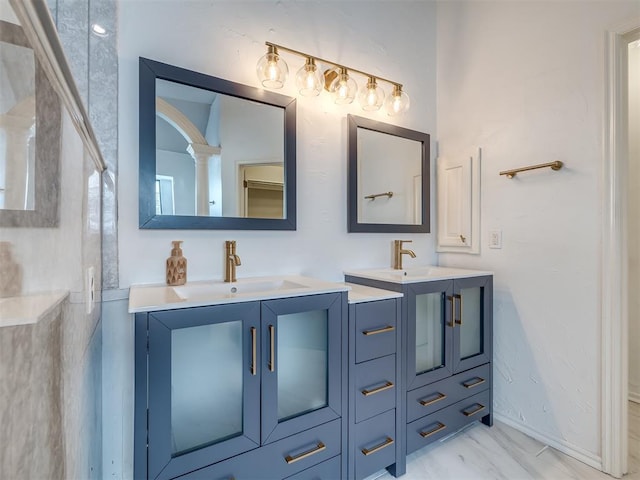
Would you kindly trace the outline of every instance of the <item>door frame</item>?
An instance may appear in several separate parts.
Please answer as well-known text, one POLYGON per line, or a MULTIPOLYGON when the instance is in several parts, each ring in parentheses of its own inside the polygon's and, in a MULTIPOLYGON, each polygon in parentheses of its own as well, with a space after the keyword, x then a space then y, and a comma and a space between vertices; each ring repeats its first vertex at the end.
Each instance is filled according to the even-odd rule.
POLYGON ((627 138, 626 51, 629 39, 625 36, 640 27, 640 16, 606 31, 605 50, 603 163, 602 234, 601 279, 602 306, 601 315, 602 351, 601 374, 601 455, 603 471, 618 478, 627 472, 628 447, 628 301, 626 221, 627 205, 626 195, 627 149, 627 138))

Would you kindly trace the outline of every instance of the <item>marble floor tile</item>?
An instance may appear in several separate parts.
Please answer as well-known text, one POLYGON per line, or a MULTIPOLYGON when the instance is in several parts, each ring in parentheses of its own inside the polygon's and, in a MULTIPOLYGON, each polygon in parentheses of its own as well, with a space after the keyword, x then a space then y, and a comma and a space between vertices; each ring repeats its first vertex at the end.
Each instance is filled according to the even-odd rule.
MULTIPOLYGON (((549 447, 506 425, 496 421, 491 429, 477 422, 449 438, 411 454, 407 459, 407 474, 402 478, 406 480, 566 480, 611 480, 611 477, 549 447)), ((630 402, 629 461, 629 473, 623 480, 640 480, 640 405, 630 402)), ((393 480, 393 476, 385 472, 378 476, 372 476, 367 480, 393 480)))

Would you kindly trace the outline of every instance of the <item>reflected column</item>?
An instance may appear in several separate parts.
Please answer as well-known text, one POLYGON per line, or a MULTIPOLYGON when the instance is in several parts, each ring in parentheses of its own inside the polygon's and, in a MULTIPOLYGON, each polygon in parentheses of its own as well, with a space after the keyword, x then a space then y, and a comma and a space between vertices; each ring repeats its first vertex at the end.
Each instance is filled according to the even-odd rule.
POLYGON ((30 142, 35 132, 35 120, 33 116, 27 117, 6 114, 0 116, 0 128, 4 129, 6 136, 4 176, 4 203, 0 208, 15 210, 33 209, 33 205, 29 205, 28 196, 28 184, 33 179, 29 178, 33 171, 30 167, 30 142))
POLYGON ((188 153, 192 156, 195 162, 196 170, 196 214, 200 216, 209 216, 209 162, 212 157, 219 156, 221 152, 220 148, 205 144, 200 144, 190 143, 187 149, 188 153))

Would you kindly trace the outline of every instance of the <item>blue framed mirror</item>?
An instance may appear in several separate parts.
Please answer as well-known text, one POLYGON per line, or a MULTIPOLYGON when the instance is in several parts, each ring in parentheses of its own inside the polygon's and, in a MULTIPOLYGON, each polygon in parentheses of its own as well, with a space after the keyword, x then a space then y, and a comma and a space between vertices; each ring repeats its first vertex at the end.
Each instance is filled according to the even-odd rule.
POLYGON ((430 134, 416 131, 353 115, 348 115, 348 232, 388 233, 430 233, 430 134))
POLYGON ((296 230, 296 99, 144 58, 139 59, 139 226, 143 229, 296 230))

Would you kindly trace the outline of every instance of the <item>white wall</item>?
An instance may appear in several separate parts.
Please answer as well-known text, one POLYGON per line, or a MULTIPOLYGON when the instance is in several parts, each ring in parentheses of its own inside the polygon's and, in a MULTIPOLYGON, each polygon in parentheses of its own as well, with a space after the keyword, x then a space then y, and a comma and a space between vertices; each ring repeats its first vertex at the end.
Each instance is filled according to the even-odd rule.
MULTIPOLYGON (((435 140, 435 3, 391 1, 364 4, 360 2, 283 2, 279 1, 205 2, 145 2, 124 0, 119 3, 119 220, 119 246, 120 288, 125 289, 135 283, 164 283, 165 260, 170 253, 171 240, 184 239, 183 250, 189 262, 189 280, 223 278, 223 240, 236 239, 243 265, 238 269, 238 277, 284 273, 310 275, 329 280, 342 280, 342 269, 391 265, 391 242, 395 238, 413 239, 412 249, 417 255, 416 263, 434 263, 436 259, 433 235, 347 234, 346 203, 347 156, 346 151, 347 116, 348 112, 431 134, 435 140), (327 96, 297 99, 297 232, 228 231, 151 231, 138 229, 138 57, 143 56, 251 86, 258 86, 255 70, 256 61, 266 52, 265 41, 275 42, 401 82, 411 97, 412 107, 405 116, 391 121, 383 112, 365 113, 355 104, 344 107, 334 105, 327 96)), ((104 470, 109 478, 131 478, 132 466, 133 351, 132 346, 133 325, 124 299, 104 304, 104 385, 110 385, 104 396, 104 470)), ((297 69, 304 63, 302 58, 286 55, 292 81, 297 69)), ((295 97, 293 81, 278 93, 295 97)))
POLYGON ((629 194, 628 201, 629 269, 629 390, 630 398, 640 403, 640 296, 636 294, 640 288, 640 133, 640 87, 640 40, 629 45, 629 96, 628 100, 629 108, 629 149, 628 190, 629 194))
POLYGON ((617 1, 587 2, 527 2, 444 2, 438 4, 438 133, 440 153, 448 158, 477 146, 482 146, 482 240, 480 256, 442 254, 440 264, 484 268, 495 271, 494 407, 498 417, 596 466, 600 463, 601 448, 600 441, 600 264, 601 183, 604 92, 604 30, 640 13, 638 3, 617 1), (524 173, 511 180, 497 174, 500 170, 561 159, 567 167, 558 172, 547 170, 524 173), (504 247, 500 250, 488 250, 488 231, 501 228, 504 247))
MULTIPOLYGON (((189 279, 221 278, 223 273, 223 244, 226 239, 236 239, 242 263, 237 275, 246 276, 279 273, 298 273, 341 281, 344 268, 391 265, 390 241, 397 235, 346 234, 346 114, 351 113, 392 123, 383 111, 367 114, 356 104, 345 107, 335 106, 327 96, 308 98, 300 97, 297 104, 298 228, 296 232, 198 231, 147 231, 138 229, 138 57, 143 56, 252 86, 258 86, 255 68, 257 61, 266 51, 264 40, 279 43, 402 82, 412 99, 412 107, 405 116, 393 122, 405 127, 430 133, 435 139, 435 4, 419 2, 379 2, 364 8, 360 2, 153 2, 122 1, 119 12, 119 138, 120 166, 119 207, 120 287, 125 288, 134 283, 164 282, 165 258, 170 254, 171 240, 182 238, 185 257, 189 260, 189 279)), ((436 260, 432 235, 402 235, 412 240, 419 262, 430 263, 436 260)), ((288 56, 291 80, 303 62, 303 58, 288 56)), ((295 96, 295 89, 292 81, 278 93, 295 96)))

